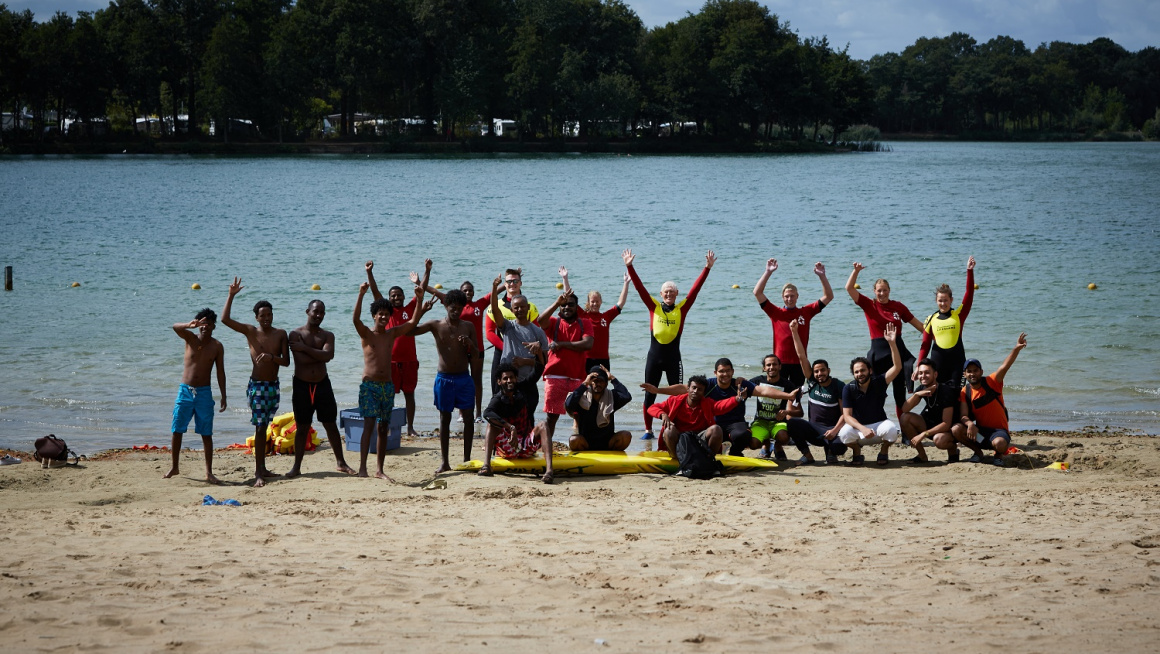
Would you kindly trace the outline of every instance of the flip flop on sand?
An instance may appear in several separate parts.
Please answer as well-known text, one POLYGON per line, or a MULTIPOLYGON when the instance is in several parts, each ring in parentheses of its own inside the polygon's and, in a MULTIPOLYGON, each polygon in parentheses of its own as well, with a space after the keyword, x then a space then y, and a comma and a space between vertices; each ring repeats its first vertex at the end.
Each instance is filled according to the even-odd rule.
POLYGON ((860 467, 864 465, 865 461, 865 455, 858 454, 860 455, 853 455, 851 460, 850 465, 856 467, 860 467))
POLYGON ((546 484, 553 484, 554 480, 553 472, 548 471, 541 477, 541 481, 546 484))

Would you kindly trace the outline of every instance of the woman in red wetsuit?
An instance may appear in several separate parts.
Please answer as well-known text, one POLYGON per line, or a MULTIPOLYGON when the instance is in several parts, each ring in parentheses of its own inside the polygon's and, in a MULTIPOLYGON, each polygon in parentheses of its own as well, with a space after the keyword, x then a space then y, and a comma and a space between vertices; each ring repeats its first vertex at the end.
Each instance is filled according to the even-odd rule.
MULTIPOLYGON (((601 365, 606 369, 610 370, 609 335, 611 322, 620 314, 626 303, 630 278, 626 271, 624 278, 622 289, 617 303, 607 311, 601 312, 602 297, 599 291, 593 290, 588 292, 586 305, 579 310, 579 316, 583 319, 588 319, 592 325, 594 338, 593 347, 588 351, 585 367, 586 372, 596 365, 601 365)), ((566 267, 560 266, 559 273, 563 280, 564 294, 572 293, 566 267)))
POLYGON ((913 389, 912 374, 915 358, 907 349, 902 338, 902 323, 909 323, 920 332, 924 331, 922 323, 901 303, 890 299, 890 285, 885 279, 877 279, 874 284, 874 298, 873 300, 855 290, 858 274, 866 268, 860 262, 854 262, 852 272, 845 287, 852 300, 863 310, 871 336, 871 346, 867 355, 874 374, 883 374, 892 367, 892 355, 888 344, 882 333, 887 324, 894 324, 897 332, 896 342, 904 367, 903 373, 894 378, 892 385, 897 414, 901 415, 901 408, 905 401, 907 391, 913 389))

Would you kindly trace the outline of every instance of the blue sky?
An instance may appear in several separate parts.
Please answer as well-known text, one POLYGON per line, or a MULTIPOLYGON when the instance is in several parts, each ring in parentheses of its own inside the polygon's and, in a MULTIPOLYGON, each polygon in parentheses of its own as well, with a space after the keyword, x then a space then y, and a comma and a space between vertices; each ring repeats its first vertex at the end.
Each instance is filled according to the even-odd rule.
MULTIPOLYGON (((828 36, 831 44, 841 48, 848 42, 852 56, 863 59, 885 52, 899 52, 920 37, 944 36, 956 31, 968 33, 981 43, 999 35, 1006 35, 1022 40, 1032 50, 1041 42, 1060 41, 1085 44, 1098 37, 1108 37, 1133 52, 1148 46, 1160 47, 1160 0, 821 0, 766 0, 767 6, 801 36, 828 36)), ((662 25, 699 9, 704 0, 626 0, 648 26, 662 25)), ((46 20, 56 11, 96 10, 108 5, 108 0, 0 0, 15 10, 32 9, 38 20, 46 20)))

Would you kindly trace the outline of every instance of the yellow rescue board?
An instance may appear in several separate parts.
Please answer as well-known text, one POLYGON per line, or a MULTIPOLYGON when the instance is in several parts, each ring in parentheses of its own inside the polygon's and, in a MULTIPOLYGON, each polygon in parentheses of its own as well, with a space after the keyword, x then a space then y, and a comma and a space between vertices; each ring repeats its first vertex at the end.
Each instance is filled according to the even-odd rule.
MULTIPOLYGON (((675 474, 679 467, 678 463, 665 452, 642 452, 633 454, 609 451, 576 452, 569 455, 553 455, 554 473, 605 475, 644 473, 675 474)), ((497 473, 515 473, 542 474, 545 470, 545 460, 541 457, 526 459, 505 459, 497 457, 492 460, 491 469, 497 473)), ((739 472, 773 470, 779 468, 775 462, 763 459, 723 455, 717 455, 716 459, 723 464, 727 472, 739 472)), ((482 461, 472 460, 455 468, 460 471, 477 471, 483 466, 482 461)))

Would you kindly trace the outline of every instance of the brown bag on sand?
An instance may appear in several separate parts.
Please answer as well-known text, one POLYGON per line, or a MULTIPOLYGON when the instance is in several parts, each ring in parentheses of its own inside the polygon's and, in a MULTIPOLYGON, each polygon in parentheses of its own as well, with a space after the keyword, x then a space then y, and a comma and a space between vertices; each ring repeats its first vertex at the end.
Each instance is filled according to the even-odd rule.
POLYGON ((71 451, 63 440, 53 434, 39 438, 34 442, 35 452, 34 457, 37 462, 47 463, 53 461, 59 461, 67 463, 70 453, 73 458, 73 463, 70 465, 78 465, 80 457, 75 452, 71 451))

